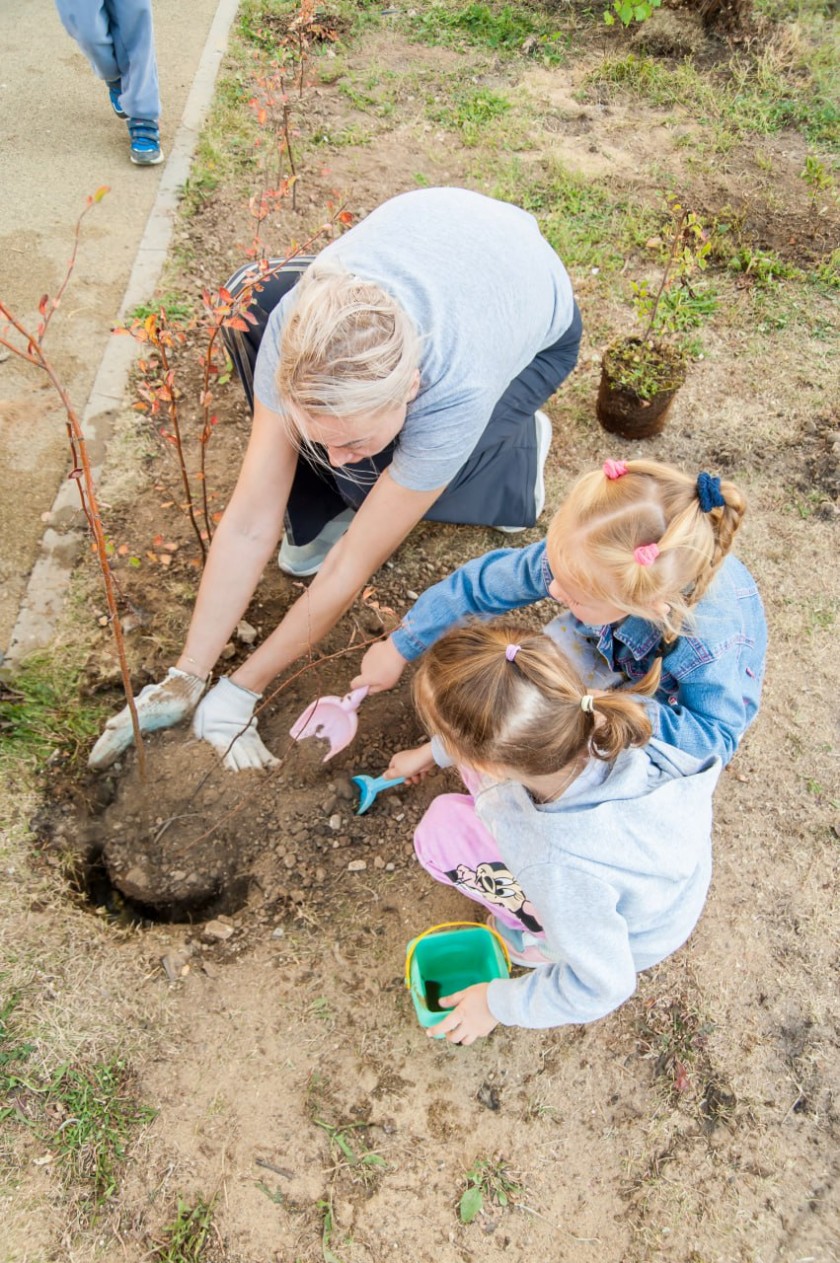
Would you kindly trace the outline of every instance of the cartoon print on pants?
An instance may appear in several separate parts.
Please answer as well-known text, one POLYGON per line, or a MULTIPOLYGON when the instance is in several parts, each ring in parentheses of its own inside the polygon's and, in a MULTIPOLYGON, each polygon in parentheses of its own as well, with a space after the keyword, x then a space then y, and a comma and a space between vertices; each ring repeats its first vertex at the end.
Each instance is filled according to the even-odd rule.
POLYGON ((530 933, 542 933, 542 927, 536 915, 536 910, 526 897, 521 887, 503 863, 496 861, 479 863, 474 870, 462 863, 454 870, 449 871, 445 874, 455 886, 467 891, 475 891, 487 902, 495 905, 514 915, 530 933))

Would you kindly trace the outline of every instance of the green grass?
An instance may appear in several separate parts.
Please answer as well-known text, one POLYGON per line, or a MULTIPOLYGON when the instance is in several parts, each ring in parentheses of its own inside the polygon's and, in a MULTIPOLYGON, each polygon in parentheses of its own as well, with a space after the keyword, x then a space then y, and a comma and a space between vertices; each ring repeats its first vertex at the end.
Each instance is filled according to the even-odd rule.
POLYGON ((218 82, 212 106, 200 136, 189 178, 184 187, 183 201, 186 214, 195 213, 201 205, 221 184, 232 182, 241 174, 255 169, 259 129, 256 119, 248 104, 254 90, 244 70, 227 75, 218 82))
POLYGON ((25 1127, 55 1155, 55 1167, 74 1196, 83 1221, 92 1221, 100 1207, 118 1191, 120 1171, 136 1129, 154 1119, 156 1111, 138 1101, 132 1075, 124 1061, 117 1058, 85 1064, 63 1064, 50 1074, 31 1062, 37 1046, 21 1033, 13 1018, 21 997, 13 992, 0 1007, 0 1119, 4 1123, 13 1120, 25 1127))
POLYGON ((840 247, 824 257, 814 273, 814 279, 819 283, 833 289, 840 289, 840 247))
POLYGON ((447 101, 437 96, 427 102, 426 113, 429 118, 450 130, 458 132, 464 144, 469 147, 476 147, 485 139, 488 125, 504 116, 511 108, 511 103, 507 98, 485 87, 474 87, 453 92, 447 101))
POLYGON ((204 1256, 205 1249, 212 1224, 214 1200, 206 1201, 200 1198, 191 1203, 178 1197, 175 1218, 163 1229, 163 1239, 155 1249, 151 1257, 155 1263, 199 1263, 204 1256))
POLYGON ((629 252, 643 247, 646 240, 659 229, 661 217, 629 194, 615 194, 606 183, 588 180, 566 169, 559 162, 550 160, 534 170, 528 170, 515 159, 497 180, 492 190, 492 196, 515 203, 535 215, 543 233, 568 267, 575 269, 598 267, 602 273, 616 272, 622 268, 629 252))
POLYGON ((810 67, 781 67, 780 62, 769 56, 753 64, 733 59, 726 77, 702 74, 689 59, 674 67, 658 59, 631 53, 623 57, 607 58, 586 79, 588 94, 615 100, 623 93, 646 100, 656 107, 680 109, 702 125, 717 129, 719 146, 731 145, 732 139, 751 134, 772 134, 788 126, 799 128, 811 142, 830 146, 840 144, 840 107, 831 88, 829 67, 824 67, 819 53, 810 67))
POLYGON ((48 1116, 56 1121, 51 1135, 43 1132, 43 1137, 57 1153, 66 1179, 78 1190, 82 1190, 89 1208, 95 1209, 114 1195, 118 1188, 119 1170, 125 1158, 130 1139, 137 1128, 150 1122, 157 1112, 137 1101, 125 1062, 117 1060, 81 1067, 64 1066, 55 1073, 46 1090, 46 1105, 48 1116))
POLYGON ((109 710, 104 704, 82 697, 83 668, 68 649, 53 654, 45 652, 30 656, 17 672, 0 685, 0 757, 41 763, 58 751, 70 766, 78 763, 106 719, 109 710))
POLYGON ((497 54, 515 55, 528 52, 549 64, 556 64, 564 59, 566 44, 565 36, 560 33, 558 21, 534 5, 483 3, 456 4, 434 3, 407 17, 408 29, 413 38, 429 44, 460 48, 471 46, 488 49, 497 54))
POLYGON ((15 1114, 14 1106, 6 1104, 12 1092, 23 1083, 22 1074, 24 1066, 35 1049, 35 1045, 25 1040, 16 1029, 13 1019, 13 1015, 20 1002, 20 993, 14 992, 7 996, 0 1007, 0 1121, 15 1114))
POLYGON ((147 304, 140 304, 127 314, 127 321, 144 320, 150 315, 156 315, 163 309, 168 325, 188 323, 192 319, 194 312, 192 304, 173 293, 165 293, 157 301, 147 304))

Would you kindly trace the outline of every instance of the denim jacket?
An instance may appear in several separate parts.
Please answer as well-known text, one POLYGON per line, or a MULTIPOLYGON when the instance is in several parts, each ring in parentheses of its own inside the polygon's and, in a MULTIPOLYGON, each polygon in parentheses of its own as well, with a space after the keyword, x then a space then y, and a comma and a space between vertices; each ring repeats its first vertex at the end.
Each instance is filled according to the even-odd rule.
MULTIPOLYGON (((719 756, 725 765, 733 758, 741 738, 758 711, 766 657, 767 631, 762 603, 752 574, 731 555, 724 562, 709 589, 693 609, 691 623, 675 641, 665 645, 660 628, 634 615, 600 627, 588 627, 574 619, 582 636, 596 647, 606 666, 632 683, 643 678, 657 656, 662 656, 662 682, 649 707, 655 737, 696 757, 719 756)), ((398 652, 409 661, 416 659, 449 628, 472 615, 491 618, 548 598, 553 577, 543 541, 521 549, 500 549, 476 559, 424 592, 390 638, 398 652)))

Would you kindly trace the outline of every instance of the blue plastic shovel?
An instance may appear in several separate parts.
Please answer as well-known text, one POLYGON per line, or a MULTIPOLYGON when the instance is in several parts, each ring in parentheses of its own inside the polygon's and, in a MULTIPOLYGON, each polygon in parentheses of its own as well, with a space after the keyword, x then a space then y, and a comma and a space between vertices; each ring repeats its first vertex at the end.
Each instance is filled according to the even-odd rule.
POLYGON ((360 815, 365 813, 373 803, 380 792, 388 788, 404 783, 405 777, 387 778, 383 776, 372 777, 363 774, 354 776, 350 779, 359 788, 360 798, 356 814, 360 815))

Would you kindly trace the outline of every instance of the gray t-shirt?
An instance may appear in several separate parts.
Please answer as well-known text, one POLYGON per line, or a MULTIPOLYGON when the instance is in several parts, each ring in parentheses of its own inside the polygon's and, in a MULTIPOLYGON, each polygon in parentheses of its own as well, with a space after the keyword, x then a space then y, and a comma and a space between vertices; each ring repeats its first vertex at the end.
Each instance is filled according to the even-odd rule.
MULTIPOLYGON (((558 341, 571 324, 574 310, 571 284, 562 262, 541 234, 534 217, 516 207, 457 187, 415 190, 389 200, 321 252, 362 279, 379 285, 403 306, 423 338, 419 395, 409 404, 390 470, 396 482, 407 489, 425 491, 446 485, 470 456, 488 423, 494 407, 511 381, 544 349, 558 341)), ((283 325, 295 303, 294 289, 272 311, 261 345, 255 373, 255 396, 271 411, 284 411, 275 383, 283 325)))

